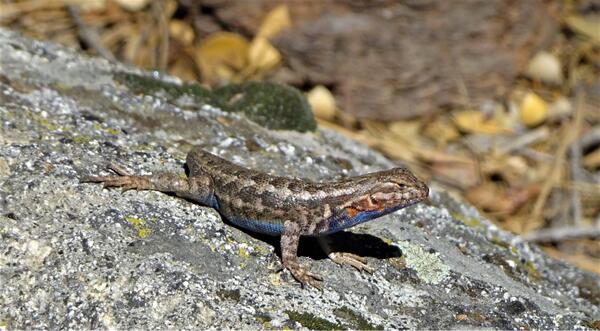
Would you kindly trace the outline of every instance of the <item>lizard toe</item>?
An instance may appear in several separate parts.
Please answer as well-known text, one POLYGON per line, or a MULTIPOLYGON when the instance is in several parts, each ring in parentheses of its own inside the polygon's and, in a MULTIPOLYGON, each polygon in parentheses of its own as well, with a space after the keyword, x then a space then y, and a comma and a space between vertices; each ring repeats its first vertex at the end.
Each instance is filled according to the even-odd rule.
POLYGON ((367 259, 363 257, 351 253, 341 252, 337 252, 335 253, 330 253, 328 256, 331 260, 340 265, 346 264, 350 265, 360 271, 365 271, 372 274, 375 270, 367 265, 367 259))
POLYGON ((304 285, 309 285, 319 289, 321 289, 321 283, 323 279, 320 275, 312 272, 306 268, 299 265, 289 266, 288 264, 287 268, 295 279, 304 285))
POLYGON ((113 163, 112 163, 108 165, 108 167, 109 169, 121 176, 130 176, 130 174, 121 166, 117 164, 113 163))

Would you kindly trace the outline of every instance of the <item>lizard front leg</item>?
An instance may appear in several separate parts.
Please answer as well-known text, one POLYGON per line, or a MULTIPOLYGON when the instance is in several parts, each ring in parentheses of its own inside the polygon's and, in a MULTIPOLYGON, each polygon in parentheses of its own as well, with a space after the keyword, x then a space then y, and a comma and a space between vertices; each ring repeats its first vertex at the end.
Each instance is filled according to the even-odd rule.
POLYGON ((322 277, 317 274, 311 272, 305 267, 301 266, 298 262, 297 253, 301 229, 299 224, 298 224, 289 220, 284 222, 284 229, 281 238, 281 246, 282 260, 284 267, 288 269, 295 279, 304 285, 307 284, 319 289, 321 289, 321 285, 322 277))

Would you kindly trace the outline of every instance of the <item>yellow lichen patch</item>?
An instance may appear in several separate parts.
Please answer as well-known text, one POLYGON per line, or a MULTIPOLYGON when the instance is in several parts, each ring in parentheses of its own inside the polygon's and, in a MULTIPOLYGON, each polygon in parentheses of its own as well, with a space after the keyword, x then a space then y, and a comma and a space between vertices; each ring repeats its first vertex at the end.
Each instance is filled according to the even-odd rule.
POLYGON ((8 320, 0 320, 0 330, 8 330, 10 326, 10 324, 8 320))
POLYGON ((480 220, 476 219, 477 218, 467 217, 467 216, 460 213, 455 212, 451 212, 451 216, 455 219, 460 221, 466 225, 471 227, 474 228, 478 228, 482 226, 480 220))
POLYGON ((108 128, 107 127, 106 132, 112 135, 118 135, 120 132, 120 130, 113 128, 108 128))
POLYGON ((270 273, 268 276, 269 283, 275 286, 281 286, 282 282, 280 275, 280 273, 270 273))
POLYGON ((247 251, 245 247, 241 246, 239 246, 238 249, 238 255, 243 258, 247 258, 249 256, 249 252, 247 251))
POLYGON ((269 254, 271 252, 264 246, 259 245, 254 247, 254 251, 259 255, 261 256, 265 256, 269 254))
POLYGON ((92 139, 92 138, 88 136, 84 135, 74 135, 69 137, 71 138, 71 139, 74 143, 79 144, 86 144, 93 140, 92 139))
POLYGON ((49 162, 46 162, 44 165, 44 169, 45 173, 51 173, 54 169, 55 168, 53 164, 49 162))
POLYGON ((151 230, 146 226, 146 221, 138 218, 127 216, 129 217, 125 217, 125 220, 134 227, 137 231, 138 237, 142 238, 142 239, 147 237, 151 234, 151 230))

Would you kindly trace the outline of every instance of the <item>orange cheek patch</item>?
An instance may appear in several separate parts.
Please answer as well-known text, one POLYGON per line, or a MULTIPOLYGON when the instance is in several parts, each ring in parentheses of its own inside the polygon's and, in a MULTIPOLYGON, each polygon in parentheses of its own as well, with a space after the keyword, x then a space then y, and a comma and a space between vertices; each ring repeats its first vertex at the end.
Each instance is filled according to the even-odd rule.
POLYGON ((352 217, 356 216, 359 212, 358 210, 352 207, 346 207, 345 209, 347 213, 350 217, 352 217))
POLYGON ((384 207, 383 203, 376 201, 374 204, 371 198, 366 198, 362 200, 360 200, 358 209, 368 211, 381 211, 385 208, 384 207))
POLYGON ((355 216, 362 211, 383 211, 385 208, 384 204, 379 202, 375 203, 369 198, 367 197, 355 202, 350 206, 346 207, 345 209, 347 213, 351 218, 355 216))

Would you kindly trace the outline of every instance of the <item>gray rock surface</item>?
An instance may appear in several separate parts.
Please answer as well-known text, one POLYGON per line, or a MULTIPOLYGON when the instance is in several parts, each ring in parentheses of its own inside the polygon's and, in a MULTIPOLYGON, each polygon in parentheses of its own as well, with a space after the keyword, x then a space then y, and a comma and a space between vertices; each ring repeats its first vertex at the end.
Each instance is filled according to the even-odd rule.
POLYGON ((301 242, 301 261, 325 277, 324 290, 302 289, 280 265, 276 239, 245 232, 225 223, 214 210, 157 192, 125 192, 104 189, 99 185, 78 182, 83 175, 104 173, 107 162, 118 162, 136 174, 164 171, 181 172, 186 152, 195 144, 243 165, 272 173, 322 180, 368 172, 393 166, 379 154, 324 129, 311 133, 266 130, 242 117, 205 105, 198 107, 184 95, 173 99, 159 93, 139 94, 112 79, 116 71, 157 76, 92 58, 52 44, 28 40, 1 28, 0 32, 0 328, 113 328, 124 329, 187 328, 280 328, 423 329, 488 327, 498 329, 581 329, 600 318, 600 278, 547 257, 538 248, 521 243, 511 235, 495 228, 471 207, 434 190, 429 204, 419 204, 335 236, 335 248, 365 255, 376 271, 371 275, 337 265, 325 258, 310 238, 301 242))

